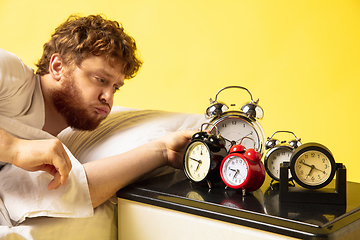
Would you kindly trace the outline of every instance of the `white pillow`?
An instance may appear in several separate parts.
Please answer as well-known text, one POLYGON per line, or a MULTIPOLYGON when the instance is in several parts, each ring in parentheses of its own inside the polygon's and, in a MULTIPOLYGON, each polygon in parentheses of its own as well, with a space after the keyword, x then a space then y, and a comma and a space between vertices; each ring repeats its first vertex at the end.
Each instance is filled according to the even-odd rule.
POLYGON ((205 116, 201 114, 178 113, 155 110, 139 110, 120 107, 114 107, 111 113, 100 125, 95 131, 79 131, 68 128, 59 134, 59 138, 70 150, 81 163, 85 163, 110 156, 121 154, 169 133, 181 130, 190 129, 199 130, 202 123, 206 122, 205 116))

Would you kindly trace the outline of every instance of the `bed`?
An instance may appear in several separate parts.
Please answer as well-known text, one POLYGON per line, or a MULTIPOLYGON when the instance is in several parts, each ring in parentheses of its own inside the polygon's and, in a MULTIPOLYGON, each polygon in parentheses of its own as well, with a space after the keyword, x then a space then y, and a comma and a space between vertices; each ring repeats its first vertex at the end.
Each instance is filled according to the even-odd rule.
MULTIPOLYGON (((2 198, 5 202, 0 204, 0 239, 113 239, 117 239, 117 211, 116 198, 110 200, 93 210, 89 210, 89 206, 80 205, 87 196, 76 189, 77 184, 84 184, 84 178, 81 168, 81 164, 128 151, 139 146, 171 132, 187 129, 199 129, 202 123, 206 121, 204 116, 200 114, 195 114, 168 112, 156 110, 140 110, 121 107, 114 107, 111 113, 95 131, 90 132, 76 131, 69 128, 60 133, 58 137, 66 147, 68 152, 76 159, 77 163, 73 163, 73 167, 70 184, 73 188, 63 190, 73 191, 70 198, 66 195, 52 195, 45 191, 45 197, 40 200, 42 204, 40 210, 32 208, 34 195, 28 198, 28 188, 34 188, 31 184, 45 187, 51 178, 47 173, 41 172, 32 173, 24 172, 19 173, 22 169, 17 169, 10 165, 6 165, 0 173, 0 202, 2 198), (4 191, 5 188, 11 190, 21 188, 21 195, 18 190, 14 193, 4 191), (63 199, 68 203, 61 205, 63 199), (14 180, 13 176, 22 176, 14 180)), ((172 168, 164 167, 154 171, 143 178, 149 177, 173 171, 172 168)), ((42 192, 35 192, 41 196, 42 192)))

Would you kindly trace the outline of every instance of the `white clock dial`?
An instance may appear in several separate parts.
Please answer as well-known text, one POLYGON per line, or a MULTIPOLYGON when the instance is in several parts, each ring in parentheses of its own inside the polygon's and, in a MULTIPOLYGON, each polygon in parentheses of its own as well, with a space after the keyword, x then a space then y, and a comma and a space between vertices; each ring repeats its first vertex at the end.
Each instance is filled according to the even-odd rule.
POLYGON ((330 161, 327 156, 323 153, 315 150, 311 150, 306 152, 305 152, 298 157, 294 167, 296 175, 300 181, 308 185, 313 186, 319 185, 323 183, 328 180, 332 172, 332 165, 330 161))
MULTIPOLYGON (((243 145, 247 149, 255 147, 256 151, 260 149, 260 139, 256 131, 252 125, 248 122, 241 118, 234 116, 228 116, 214 123, 217 127, 220 134, 225 140, 225 147, 228 152, 232 145, 239 144, 243 145)), ((212 128, 210 133, 215 134, 215 128, 212 128)))
MULTIPOLYGON (((280 164, 284 162, 289 162, 293 152, 290 148, 282 147, 274 149, 272 152, 269 152, 269 156, 266 162, 266 165, 267 169, 271 174, 274 177, 278 180, 280 179, 280 164)), ((289 169, 289 180, 291 177, 291 173, 289 169)))
POLYGON ((221 170, 224 180, 229 184, 233 186, 238 186, 242 184, 246 179, 247 177, 248 169, 247 165, 243 159, 237 156, 230 156, 230 157, 226 159, 221 170))
POLYGON ((196 141, 189 145, 189 146, 186 152, 184 160, 184 169, 190 179, 196 182, 199 182, 205 179, 208 173, 210 168, 211 158, 211 154, 208 147, 202 142, 200 141, 196 141))

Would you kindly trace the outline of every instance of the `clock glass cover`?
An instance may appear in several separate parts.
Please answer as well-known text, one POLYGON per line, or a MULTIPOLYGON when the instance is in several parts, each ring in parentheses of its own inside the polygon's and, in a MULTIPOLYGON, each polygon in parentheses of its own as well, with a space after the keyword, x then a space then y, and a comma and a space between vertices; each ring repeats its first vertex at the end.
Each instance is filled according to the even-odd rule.
MULTIPOLYGON (((269 157, 267 160, 266 165, 269 175, 270 175, 277 180, 281 179, 280 178, 280 164, 284 162, 285 161, 289 161, 293 152, 292 149, 285 147, 281 147, 279 148, 275 148, 271 150, 269 150, 273 152, 269 152, 269 157)), ((289 180, 291 177, 291 173, 289 170, 289 180)))
POLYGON ((211 154, 209 149, 206 144, 201 141, 194 141, 194 142, 190 144, 186 152, 184 160, 184 168, 185 172, 187 175, 187 177, 196 182, 199 182, 204 180, 208 174, 210 169, 211 159, 211 154))
POLYGON ((241 157, 235 156, 230 156, 230 157, 226 159, 221 170, 224 181, 226 181, 227 185, 229 185, 234 188, 238 188, 243 184, 247 177, 248 169, 248 167, 246 163, 241 157))
MULTIPOLYGON (((253 125, 244 119, 237 116, 228 116, 219 119, 213 123, 217 126, 218 130, 225 141, 225 147, 228 152, 232 145, 239 144, 242 139, 244 140, 241 143, 246 149, 253 148, 260 150, 261 148, 260 138, 253 125), (255 141, 255 147, 253 146, 255 141)), ((215 132, 215 128, 210 129, 211 133, 215 132)))
POLYGON ((323 153, 319 151, 314 150, 310 150, 303 153, 299 156, 294 164, 295 173, 298 180, 309 186, 320 186, 328 180, 331 175, 333 170, 332 165, 328 157, 323 153))

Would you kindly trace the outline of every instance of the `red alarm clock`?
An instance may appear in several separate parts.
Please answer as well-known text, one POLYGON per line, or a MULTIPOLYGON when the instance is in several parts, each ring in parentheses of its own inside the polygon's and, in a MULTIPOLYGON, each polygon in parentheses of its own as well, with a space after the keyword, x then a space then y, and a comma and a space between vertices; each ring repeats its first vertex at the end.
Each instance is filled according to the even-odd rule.
POLYGON ((229 153, 223 160, 220 167, 220 174, 223 181, 228 187, 235 189, 241 189, 244 191, 255 191, 261 187, 265 179, 265 169, 263 164, 261 160, 261 154, 252 148, 246 150, 243 145, 233 145, 230 149, 229 153))

